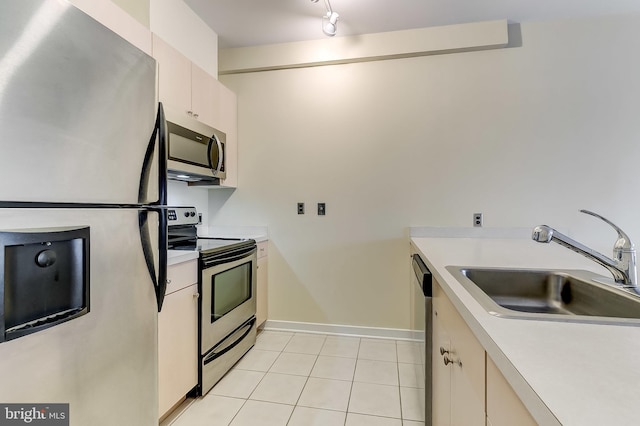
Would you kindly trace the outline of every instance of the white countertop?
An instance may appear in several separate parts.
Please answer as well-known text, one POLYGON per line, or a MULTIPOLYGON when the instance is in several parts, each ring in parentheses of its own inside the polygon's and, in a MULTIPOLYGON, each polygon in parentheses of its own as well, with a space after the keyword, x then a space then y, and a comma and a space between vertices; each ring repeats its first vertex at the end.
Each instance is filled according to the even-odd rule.
POLYGON ((168 250, 168 264, 169 266, 177 264, 191 260, 199 258, 199 252, 196 250, 168 250))
POLYGON ((219 234, 221 233, 215 234, 203 234, 205 233, 199 235, 199 238, 231 238, 250 239, 254 239, 258 243, 268 241, 268 237, 266 234, 252 233, 233 233, 219 234))
POLYGON ((523 320, 497 317, 488 313, 445 268, 449 265, 497 267, 573 269, 585 269, 609 277, 609 273, 597 264, 557 244, 541 244, 527 239, 445 238, 414 238, 410 240, 429 268, 493 360, 540 425, 640 425, 640 405, 635 399, 640 386, 640 326, 618 325, 604 325, 566 322, 523 320))
POLYGON ((238 238, 253 239, 260 243, 268 240, 268 228, 263 226, 212 226, 207 228, 200 228, 197 234, 201 237, 222 238, 238 238))
MULTIPOLYGON (((215 235, 200 235, 200 237, 207 238, 234 238, 253 239, 258 243, 268 241, 268 237, 266 233, 252 232, 237 232, 235 233, 227 233, 223 235, 219 233, 215 235)), ((199 252, 196 250, 168 250, 168 266, 173 265, 195 259, 199 258, 199 252)))

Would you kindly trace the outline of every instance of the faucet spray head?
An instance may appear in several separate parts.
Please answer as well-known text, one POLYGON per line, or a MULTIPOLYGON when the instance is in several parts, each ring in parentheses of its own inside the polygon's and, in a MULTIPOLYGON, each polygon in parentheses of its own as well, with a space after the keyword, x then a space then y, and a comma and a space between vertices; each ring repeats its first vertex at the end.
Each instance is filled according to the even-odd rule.
POLYGON ((546 225, 539 225, 534 228, 532 234, 532 239, 537 242, 544 243, 551 243, 553 236, 553 228, 546 225))

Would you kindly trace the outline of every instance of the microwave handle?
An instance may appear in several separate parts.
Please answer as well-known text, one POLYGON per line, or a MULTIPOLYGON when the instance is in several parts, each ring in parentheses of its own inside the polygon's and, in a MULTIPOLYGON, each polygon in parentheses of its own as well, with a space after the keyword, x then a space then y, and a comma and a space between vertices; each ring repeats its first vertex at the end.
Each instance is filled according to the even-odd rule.
POLYGON ((216 169, 216 171, 220 172, 222 171, 222 167, 224 163, 224 157, 225 155, 222 143, 220 142, 219 138, 215 137, 214 138, 218 147, 218 154, 219 152, 218 159, 218 163, 216 169))
POLYGON ((215 177, 215 172, 220 172, 224 161, 224 153, 222 144, 219 140, 214 134, 209 140, 208 149, 209 166, 213 171, 215 177), (214 141, 216 145, 218 153, 218 162, 215 166, 212 162, 211 150, 213 149, 214 141))

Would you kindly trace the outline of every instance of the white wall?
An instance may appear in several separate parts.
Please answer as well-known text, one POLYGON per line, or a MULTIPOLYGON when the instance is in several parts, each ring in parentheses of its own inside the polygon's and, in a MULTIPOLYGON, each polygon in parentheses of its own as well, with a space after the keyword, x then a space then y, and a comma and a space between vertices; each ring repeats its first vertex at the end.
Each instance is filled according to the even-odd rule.
POLYGON ((409 275, 407 226, 471 226, 472 212, 483 212, 486 227, 530 227, 542 223, 555 225, 610 256, 615 234, 604 224, 577 212, 584 207, 604 214, 640 241, 639 201, 640 127, 640 15, 521 25, 522 46, 506 49, 363 63, 229 75, 220 79, 239 96, 239 189, 232 193, 209 192, 211 225, 268 225, 270 234, 270 319, 401 328, 409 326, 409 275), (314 212, 316 202, 327 202, 327 217, 317 217, 314 212), (307 202, 307 215, 297 216, 295 206, 297 201, 307 202))
MULTIPOLYGON (((170 180, 168 182, 168 188, 167 201, 169 206, 191 206, 196 207, 197 211, 202 214, 202 223, 205 225, 204 228, 208 228, 209 219, 208 208, 208 190, 204 188, 188 187, 188 183, 170 180)), ((203 229, 203 235, 207 232, 203 229)))
POLYGON ((150 30, 156 34, 200 67, 216 78, 218 74, 218 35, 202 21, 200 17, 181 0, 150 0, 150 30))
POLYGON ((149 15, 150 5, 149 0, 111 0, 116 4, 124 10, 147 28, 150 28, 149 15))

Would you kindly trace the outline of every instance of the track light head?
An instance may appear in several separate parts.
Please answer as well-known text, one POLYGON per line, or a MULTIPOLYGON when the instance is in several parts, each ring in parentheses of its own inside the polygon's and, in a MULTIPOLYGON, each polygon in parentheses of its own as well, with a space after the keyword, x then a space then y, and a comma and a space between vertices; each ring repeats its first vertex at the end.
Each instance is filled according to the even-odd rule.
POLYGON ((336 35, 337 27, 337 23, 339 16, 339 14, 335 12, 328 12, 326 16, 327 22, 323 26, 323 31, 325 35, 332 37, 336 35))
MULTIPOLYGON (((336 35, 337 27, 337 22, 339 18, 339 14, 333 11, 330 4, 330 0, 324 0, 327 12, 322 18, 322 30, 325 35, 332 37, 336 35)), ((316 3, 320 0, 310 0, 314 3, 316 3)))

